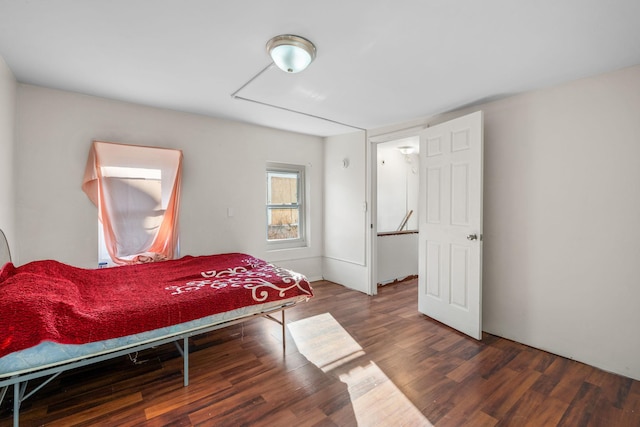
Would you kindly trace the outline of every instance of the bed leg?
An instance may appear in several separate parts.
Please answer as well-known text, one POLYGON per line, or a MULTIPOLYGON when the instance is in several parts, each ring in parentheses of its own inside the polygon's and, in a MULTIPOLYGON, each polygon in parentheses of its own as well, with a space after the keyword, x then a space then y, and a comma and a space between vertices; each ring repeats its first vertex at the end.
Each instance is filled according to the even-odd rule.
POLYGON ((184 340, 183 347, 184 379, 184 385, 186 388, 189 384, 189 346, 188 337, 185 337, 184 340))
POLYGON ((282 315, 281 323, 282 329, 282 338, 283 352, 283 356, 286 351, 286 329, 285 314, 285 310, 283 310, 281 311, 282 315))
POLYGON ((14 384, 14 394, 13 417, 13 425, 14 427, 18 427, 19 425, 19 413, 21 400, 20 391, 22 383, 19 383, 19 382, 14 384))

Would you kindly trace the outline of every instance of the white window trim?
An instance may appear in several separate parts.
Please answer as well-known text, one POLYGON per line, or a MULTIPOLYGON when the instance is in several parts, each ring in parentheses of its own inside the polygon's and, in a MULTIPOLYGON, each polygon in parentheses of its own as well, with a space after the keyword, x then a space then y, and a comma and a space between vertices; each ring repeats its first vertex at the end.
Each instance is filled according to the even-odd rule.
POLYGON ((299 222, 298 227, 300 237, 296 239, 268 240, 268 215, 269 205, 268 200, 269 182, 267 181, 267 185, 265 197, 266 201, 265 206, 265 239, 267 246, 267 250, 277 250, 307 247, 307 222, 306 193, 306 167, 303 165, 298 165, 272 162, 268 162, 266 168, 266 176, 271 172, 298 173, 298 218, 299 222))

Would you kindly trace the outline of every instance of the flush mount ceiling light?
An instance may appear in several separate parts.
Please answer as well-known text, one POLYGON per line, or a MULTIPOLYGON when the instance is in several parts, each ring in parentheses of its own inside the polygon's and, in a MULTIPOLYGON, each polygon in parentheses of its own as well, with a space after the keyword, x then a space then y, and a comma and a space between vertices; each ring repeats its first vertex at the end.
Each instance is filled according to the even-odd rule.
POLYGON ((268 52, 276 66, 282 70, 289 73, 297 73, 306 69, 311 62, 316 58, 316 48, 312 42, 302 37, 294 35, 287 34, 277 36, 268 41, 266 47, 268 52))
POLYGON ((412 154, 417 151, 415 149, 415 148, 411 146, 400 146, 396 148, 403 154, 406 155, 412 154))

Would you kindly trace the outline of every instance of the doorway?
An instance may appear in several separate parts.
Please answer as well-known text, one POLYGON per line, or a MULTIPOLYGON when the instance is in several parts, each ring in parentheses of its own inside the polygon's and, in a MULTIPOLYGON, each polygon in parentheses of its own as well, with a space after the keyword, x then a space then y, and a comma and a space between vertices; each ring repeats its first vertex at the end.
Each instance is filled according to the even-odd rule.
POLYGON ((392 133, 370 137, 368 141, 369 196, 370 212, 370 230, 368 242, 369 276, 369 295, 376 295, 379 284, 383 286, 418 274, 418 228, 419 180, 420 168, 419 164, 420 132, 425 128, 421 126, 392 133))
POLYGON ((420 312, 478 339, 482 337, 482 194, 483 146, 483 117, 482 110, 432 126, 405 130, 402 134, 387 134, 369 138, 369 164, 371 212, 371 232, 369 236, 369 288, 372 295, 377 294, 379 254, 380 248, 378 241, 378 163, 378 144, 418 136, 420 149, 419 206, 424 210, 418 213, 418 279, 419 285, 418 306, 420 312))
POLYGON ((376 164, 377 180, 377 215, 376 226, 377 259, 375 264, 377 269, 377 286, 397 282, 418 275, 418 209, 419 187, 419 136, 414 136, 376 144, 377 158, 376 164))

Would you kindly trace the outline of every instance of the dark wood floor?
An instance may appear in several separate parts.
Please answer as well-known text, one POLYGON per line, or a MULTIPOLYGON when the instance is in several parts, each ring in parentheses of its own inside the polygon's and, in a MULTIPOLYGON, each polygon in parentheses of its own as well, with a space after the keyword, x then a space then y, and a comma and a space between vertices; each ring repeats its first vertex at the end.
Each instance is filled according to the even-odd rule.
MULTIPOLYGON (((415 426, 426 425, 449 426, 640 426, 640 383, 589 366, 490 335, 479 343, 417 313, 417 284, 413 281, 384 286, 376 297, 370 297, 327 282, 314 282, 315 298, 288 311, 287 349, 283 354, 279 324, 259 318, 196 338, 192 341, 190 387, 182 387, 182 361, 174 347, 165 346, 138 354, 139 365, 125 357, 65 373, 24 403, 21 413, 21 425, 104 425, 301 426, 415 426)), ((10 398, 0 409, 0 426, 11 425, 10 398)))

